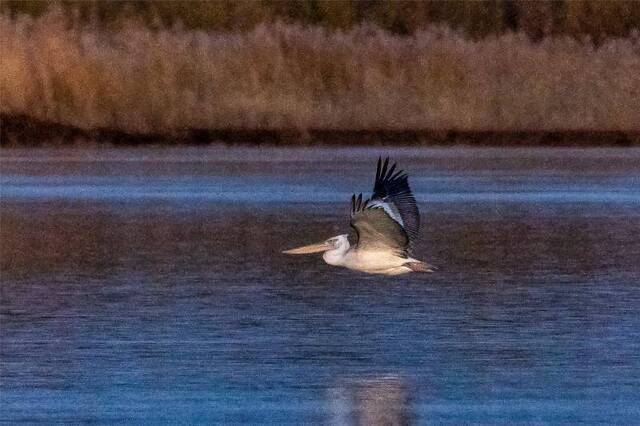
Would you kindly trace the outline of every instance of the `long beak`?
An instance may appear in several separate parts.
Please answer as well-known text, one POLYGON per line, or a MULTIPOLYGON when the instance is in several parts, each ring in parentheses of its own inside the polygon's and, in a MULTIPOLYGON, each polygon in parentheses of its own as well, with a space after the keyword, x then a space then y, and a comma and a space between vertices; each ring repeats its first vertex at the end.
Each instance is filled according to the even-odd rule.
POLYGON ((326 251, 331 248, 331 245, 325 242, 322 243, 314 244, 288 250, 283 251, 282 253, 289 254, 306 254, 326 251))

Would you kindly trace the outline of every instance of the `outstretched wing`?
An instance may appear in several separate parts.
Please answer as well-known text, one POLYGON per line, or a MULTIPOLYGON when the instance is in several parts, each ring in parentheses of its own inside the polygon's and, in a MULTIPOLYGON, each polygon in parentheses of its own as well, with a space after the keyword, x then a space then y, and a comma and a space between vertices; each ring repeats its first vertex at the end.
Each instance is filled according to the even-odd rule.
POLYGON ((387 157, 383 163, 381 158, 378 159, 376 177, 372 198, 369 202, 370 205, 378 205, 384 209, 392 218, 402 226, 408 236, 411 244, 419 237, 420 217, 417 205, 408 183, 408 175, 401 170, 396 172, 396 163, 389 168, 389 160, 387 157))
POLYGON ((355 229, 358 240, 356 244, 361 248, 382 248, 391 249, 406 254, 411 250, 412 244, 417 238, 419 234, 420 218, 416 202, 408 183, 408 176, 402 170, 396 171, 396 163, 389 168, 389 158, 384 160, 380 157, 378 161, 373 193, 371 199, 362 202, 362 193, 357 197, 352 195, 351 222, 351 227, 355 229))
POLYGON ((363 202, 362 197, 362 193, 357 197, 352 195, 351 212, 351 221, 350 226, 355 230, 357 238, 356 244, 359 249, 364 250, 389 250, 394 251, 401 255, 406 255, 409 247, 409 238, 402 226, 387 213, 384 208, 374 205, 368 200, 363 202))

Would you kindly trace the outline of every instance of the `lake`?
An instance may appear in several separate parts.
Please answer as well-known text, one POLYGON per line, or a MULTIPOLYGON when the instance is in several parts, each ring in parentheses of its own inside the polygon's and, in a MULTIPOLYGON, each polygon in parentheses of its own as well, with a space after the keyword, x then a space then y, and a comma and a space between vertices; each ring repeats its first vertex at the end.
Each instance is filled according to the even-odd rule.
POLYGON ((429 149, 350 148, 109 148, 0 149, 1 338, 0 422, 28 422, 294 424, 455 424, 636 423, 640 417, 640 149, 477 149, 460 147, 429 149), (371 194, 377 156, 391 155, 408 174, 421 210, 423 225, 416 255, 439 267, 436 273, 389 277, 368 275, 325 265, 319 255, 286 257, 280 251, 348 232, 349 199, 353 192, 371 194))

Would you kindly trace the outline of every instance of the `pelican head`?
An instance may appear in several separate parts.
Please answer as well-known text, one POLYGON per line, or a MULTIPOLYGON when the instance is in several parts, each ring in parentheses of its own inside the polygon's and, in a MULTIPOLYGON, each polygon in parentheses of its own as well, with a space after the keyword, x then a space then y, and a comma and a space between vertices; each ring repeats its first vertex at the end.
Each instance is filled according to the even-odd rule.
POLYGON ((334 251, 343 253, 349 249, 350 245, 347 233, 329 238, 323 242, 300 247, 283 251, 286 254, 307 254, 321 252, 334 251))

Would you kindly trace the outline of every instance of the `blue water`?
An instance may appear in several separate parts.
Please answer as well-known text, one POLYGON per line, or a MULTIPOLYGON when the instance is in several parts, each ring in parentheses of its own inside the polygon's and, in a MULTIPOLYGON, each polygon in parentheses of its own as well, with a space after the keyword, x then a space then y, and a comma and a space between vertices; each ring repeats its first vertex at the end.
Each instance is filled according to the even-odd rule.
POLYGON ((461 424, 636 423, 640 412, 640 149, 295 149, 213 148, 79 149, 0 150, 0 237, 1 319, 0 422, 25 422, 318 424, 461 424), (327 266, 318 256, 287 257, 279 251, 348 232, 348 200, 353 192, 370 193, 377 155, 392 155, 408 173, 424 220, 416 255, 439 267, 437 274, 377 277, 327 266))

